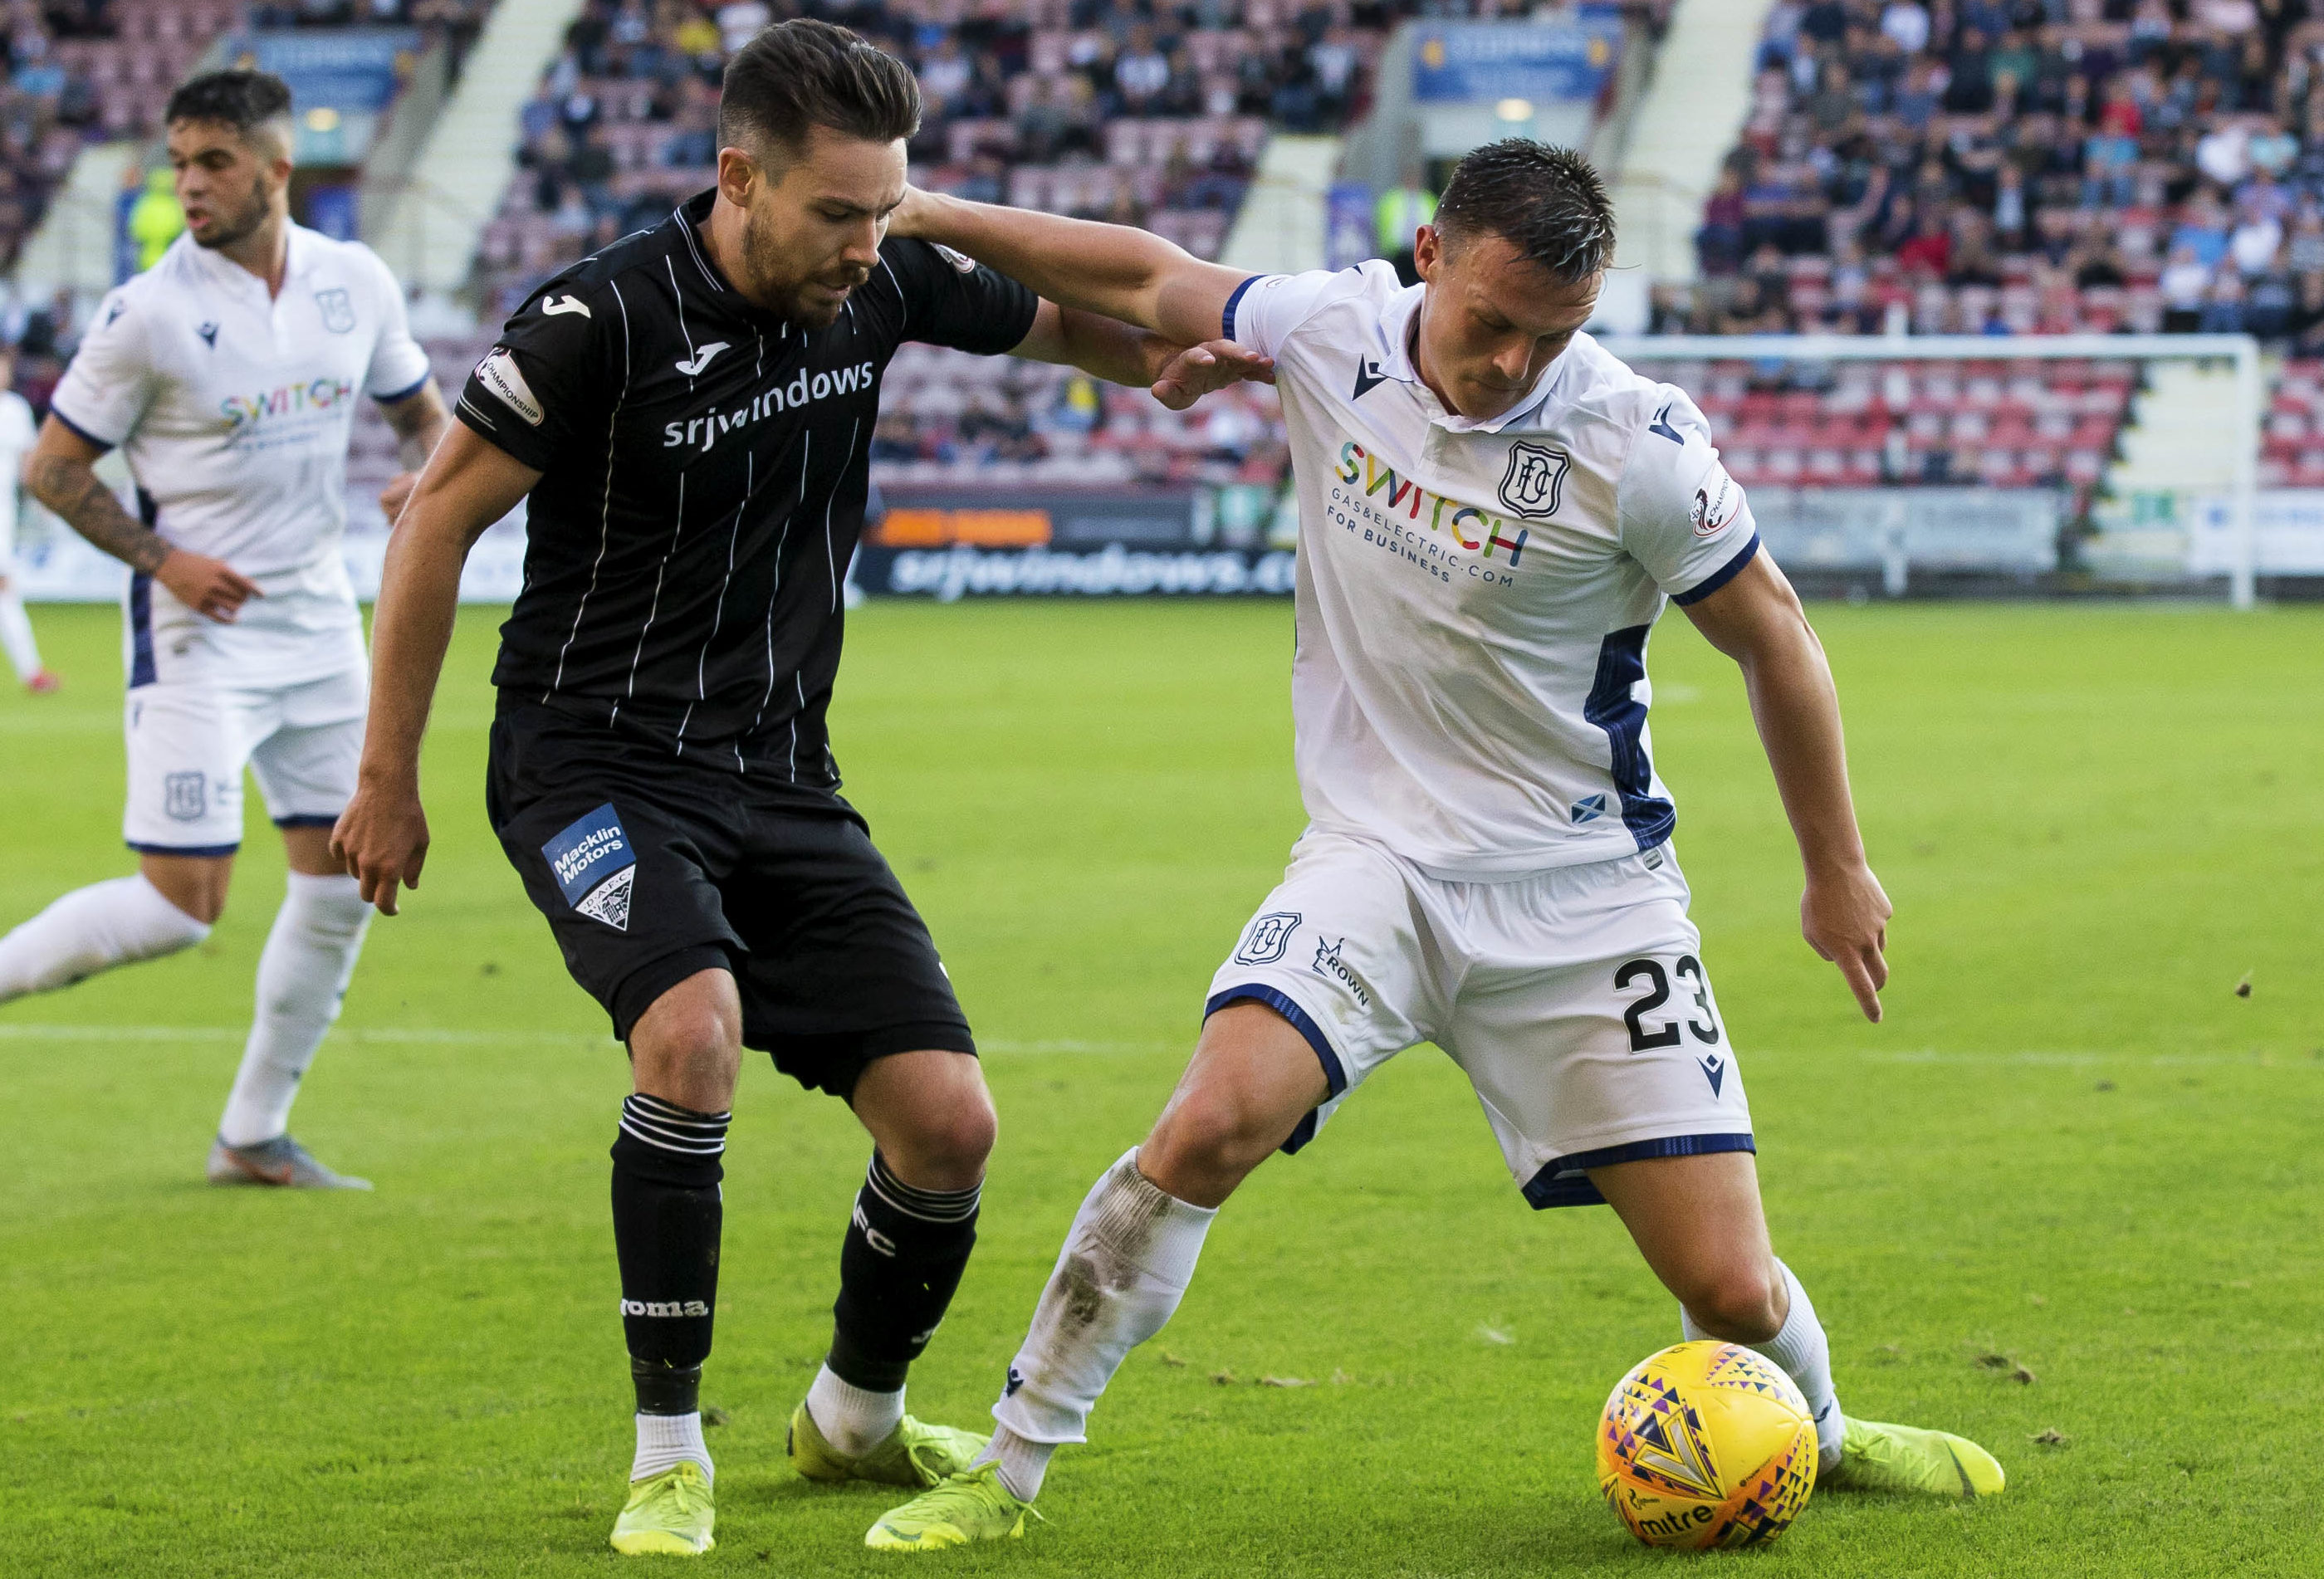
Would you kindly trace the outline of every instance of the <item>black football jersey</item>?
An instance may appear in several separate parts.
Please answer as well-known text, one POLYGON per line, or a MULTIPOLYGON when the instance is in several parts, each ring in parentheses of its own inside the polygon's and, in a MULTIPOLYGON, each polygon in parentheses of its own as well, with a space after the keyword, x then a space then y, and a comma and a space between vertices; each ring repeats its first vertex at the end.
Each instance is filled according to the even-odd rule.
POLYGON ((700 236, 715 194, 704 192, 653 229, 635 234, 558 273, 524 302, 465 386, 456 414, 481 437, 543 476, 529 497, 524 586, 505 625, 493 681, 507 693, 652 741, 684 757, 826 790, 838 784, 825 719, 843 642, 842 582, 862 528, 881 376, 899 343, 909 338, 988 355, 1010 351, 1029 332, 1038 301, 1027 289, 948 250, 913 240, 888 240, 877 267, 829 328, 809 331, 753 307, 720 274, 700 236))

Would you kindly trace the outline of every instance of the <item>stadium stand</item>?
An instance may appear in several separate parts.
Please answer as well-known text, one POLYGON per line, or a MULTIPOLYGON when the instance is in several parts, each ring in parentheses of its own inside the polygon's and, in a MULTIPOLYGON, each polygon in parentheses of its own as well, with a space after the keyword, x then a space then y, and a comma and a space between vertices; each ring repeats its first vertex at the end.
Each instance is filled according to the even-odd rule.
POLYGON ((1873 332, 1899 324, 1919 333, 2239 332, 2324 346, 2324 97, 2312 94, 2324 28, 2310 0, 1778 0, 1760 47, 1753 115, 1706 206, 1697 244, 1702 279, 1692 291, 1666 287, 1657 302, 1658 327, 1705 332, 1873 332))
MULTIPOLYGON (((2324 52, 2324 14, 2298 0, 1777 0, 1759 47, 1752 114, 1703 209, 1695 283, 1655 290, 1656 332, 2026 335, 2246 331, 2312 356, 2324 346, 2324 98, 2311 91, 2324 52)), ((2136 378, 2126 365, 1995 364, 1705 368, 1741 481, 2063 483, 2083 504, 2115 451, 2136 378)), ((2301 451, 2309 399, 2289 377, 2270 429, 2263 484, 2324 479, 2301 451)))
POLYGON ((5 11, 5 30, 0 36, 9 74, 6 115, 0 117, 0 267, 9 267, 86 143, 150 134, 167 92, 235 21, 237 7, 229 0, 52 0, 44 5, 20 0, 5 11))

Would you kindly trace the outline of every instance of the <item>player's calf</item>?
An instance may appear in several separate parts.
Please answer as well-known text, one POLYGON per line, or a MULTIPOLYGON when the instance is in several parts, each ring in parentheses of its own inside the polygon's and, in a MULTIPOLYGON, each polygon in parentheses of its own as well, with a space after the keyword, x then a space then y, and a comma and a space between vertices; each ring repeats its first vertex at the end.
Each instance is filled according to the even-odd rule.
POLYGON ((108 968, 171 955, 200 943, 209 936, 210 926, 175 904, 142 874, 104 882, 68 893, 0 938, 0 1003, 24 994, 62 988, 108 968))

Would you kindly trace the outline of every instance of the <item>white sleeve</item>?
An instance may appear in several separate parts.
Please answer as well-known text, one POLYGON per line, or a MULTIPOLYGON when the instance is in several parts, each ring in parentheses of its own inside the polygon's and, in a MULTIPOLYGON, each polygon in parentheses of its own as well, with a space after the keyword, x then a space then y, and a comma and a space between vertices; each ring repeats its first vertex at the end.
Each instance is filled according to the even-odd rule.
POLYGON ((1674 601, 1683 605, 1709 596, 1743 569, 1759 549, 1759 538, 1748 503, 1719 458, 1703 416, 1688 396, 1670 385, 1659 385, 1648 392, 1650 418, 1637 434, 1618 495, 1618 529, 1623 545, 1674 601))
POLYGON ((51 411, 68 427, 88 440, 111 448, 127 441, 154 399, 157 383, 143 314, 120 287, 102 300, 94 327, 85 337, 51 397, 51 411))
POLYGON ((1245 280, 1227 302, 1222 317, 1222 337, 1264 356, 1274 356, 1285 338, 1318 307, 1333 284, 1345 284, 1349 273, 1317 270, 1294 274, 1258 274, 1245 280))
POLYGON ((429 357, 410 334, 404 296, 400 283, 383 263, 374 254, 369 257, 377 277, 380 326, 364 388, 374 400, 392 402, 416 393, 431 374, 429 357))

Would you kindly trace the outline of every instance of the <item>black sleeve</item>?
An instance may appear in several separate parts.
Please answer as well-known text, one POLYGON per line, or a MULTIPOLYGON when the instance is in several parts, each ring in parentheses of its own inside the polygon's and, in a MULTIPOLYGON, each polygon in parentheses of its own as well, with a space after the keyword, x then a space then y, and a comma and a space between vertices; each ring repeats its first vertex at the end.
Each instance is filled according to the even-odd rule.
POLYGON ((882 256, 894 275, 903 297, 901 337, 984 355, 1000 355, 1012 350, 1030 332, 1039 299, 1024 286, 947 247, 915 240, 890 240, 882 246, 882 256))
POLYGON ((620 323, 611 320, 613 299, 603 290, 564 281, 547 285, 509 319, 492 351, 477 365, 466 383, 455 411, 460 420, 493 445, 534 470, 549 472, 559 458, 570 458, 583 434, 602 449, 610 404, 624 383, 618 365, 620 323))

